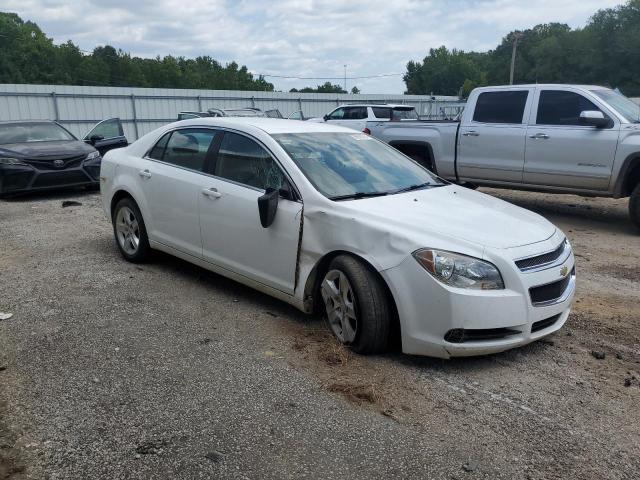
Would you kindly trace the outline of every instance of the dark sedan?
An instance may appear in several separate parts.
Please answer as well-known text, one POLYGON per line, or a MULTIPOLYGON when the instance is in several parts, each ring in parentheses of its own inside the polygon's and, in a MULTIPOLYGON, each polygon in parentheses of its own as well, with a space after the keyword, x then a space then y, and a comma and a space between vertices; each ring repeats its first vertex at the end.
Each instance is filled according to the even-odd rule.
POLYGON ((52 121, 22 121, 0 122, 0 197, 29 192, 67 187, 99 187, 101 153, 109 149, 127 145, 119 120, 111 118, 110 122, 117 121, 118 135, 119 139, 107 139, 96 130, 113 130, 115 125, 108 125, 108 121, 102 122, 88 134, 84 141, 79 140, 71 133, 59 124, 52 121))

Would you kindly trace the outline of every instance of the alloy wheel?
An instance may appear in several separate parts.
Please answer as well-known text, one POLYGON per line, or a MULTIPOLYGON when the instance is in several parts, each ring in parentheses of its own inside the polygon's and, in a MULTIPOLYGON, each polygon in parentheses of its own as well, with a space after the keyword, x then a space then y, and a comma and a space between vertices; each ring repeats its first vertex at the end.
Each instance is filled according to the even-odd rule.
POLYGON ((352 343, 356 338, 358 331, 358 321, 355 306, 355 297, 350 282, 344 273, 338 270, 331 270, 326 275, 321 285, 321 293, 325 306, 330 327, 338 339, 343 343, 352 343))
POLYGON ((129 208, 124 206, 118 210, 115 221, 116 233, 119 244, 123 251, 129 255, 135 255, 140 244, 140 230, 138 221, 135 216, 134 212, 129 208))

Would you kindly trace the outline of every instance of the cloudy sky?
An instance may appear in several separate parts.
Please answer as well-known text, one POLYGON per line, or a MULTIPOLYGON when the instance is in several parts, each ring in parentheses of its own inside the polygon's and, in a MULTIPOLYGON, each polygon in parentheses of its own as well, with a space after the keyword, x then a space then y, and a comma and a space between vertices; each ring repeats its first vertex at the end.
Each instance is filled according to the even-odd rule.
MULTIPOLYGON (((347 64, 347 77, 403 73, 408 59, 421 60, 431 47, 445 46, 452 48, 482 51, 495 47, 509 31, 551 21, 564 22, 573 27, 582 26, 597 9, 622 4, 618 0, 206 0, 3 0, 0 10, 18 13, 24 19, 35 21, 57 43, 70 39, 84 50, 90 51, 96 45, 109 44, 138 56, 175 55, 190 57, 209 55, 224 63, 234 60, 247 66, 252 72, 274 75, 309 77, 342 77, 347 64)), ((399 75, 371 79, 347 79, 347 88, 357 85, 365 93, 402 93, 405 85, 399 75)), ((325 80, 299 80, 267 77, 280 90, 319 84, 325 80)))

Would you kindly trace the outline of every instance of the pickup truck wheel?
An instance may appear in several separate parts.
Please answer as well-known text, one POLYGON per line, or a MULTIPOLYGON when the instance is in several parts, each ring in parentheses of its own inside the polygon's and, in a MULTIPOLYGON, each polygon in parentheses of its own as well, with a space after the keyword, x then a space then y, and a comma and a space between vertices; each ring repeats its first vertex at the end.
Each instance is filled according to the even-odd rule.
POLYGON ((638 183, 631 194, 629 201, 629 210, 630 216, 632 221, 636 227, 640 228, 640 183, 638 183))
POLYGON ((129 262, 138 263, 145 261, 149 257, 150 248, 147 233, 142 215, 136 203, 130 198, 124 198, 118 202, 113 211, 112 222, 116 243, 123 257, 129 262))
POLYGON ((386 350, 388 343, 390 328, 390 310, 388 300, 381 279, 363 263, 355 258, 347 255, 340 255, 333 260, 320 285, 320 292, 325 305, 328 323, 331 329, 340 342, 348 346, 357 353, 363 354, 380 353, 386 350))

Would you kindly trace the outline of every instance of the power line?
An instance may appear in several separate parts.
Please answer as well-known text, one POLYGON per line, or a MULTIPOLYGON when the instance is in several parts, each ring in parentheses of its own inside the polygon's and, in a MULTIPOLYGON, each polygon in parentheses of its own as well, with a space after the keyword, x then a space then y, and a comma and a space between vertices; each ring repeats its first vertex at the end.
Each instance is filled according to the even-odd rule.
POLYGON ((289 79, 312 80, 345 80, 343 79, 351 80, 364 79, 379 78, 395 76, 401 76, 406 74, 404 73, 394 73, 382 74, 363 76, 356 76, 346 77, 342 76, 330 77, 312 77, 289 75, 275 75, 260 73, 250 72, 254 75, 265 77, 278 78, 289 79))

